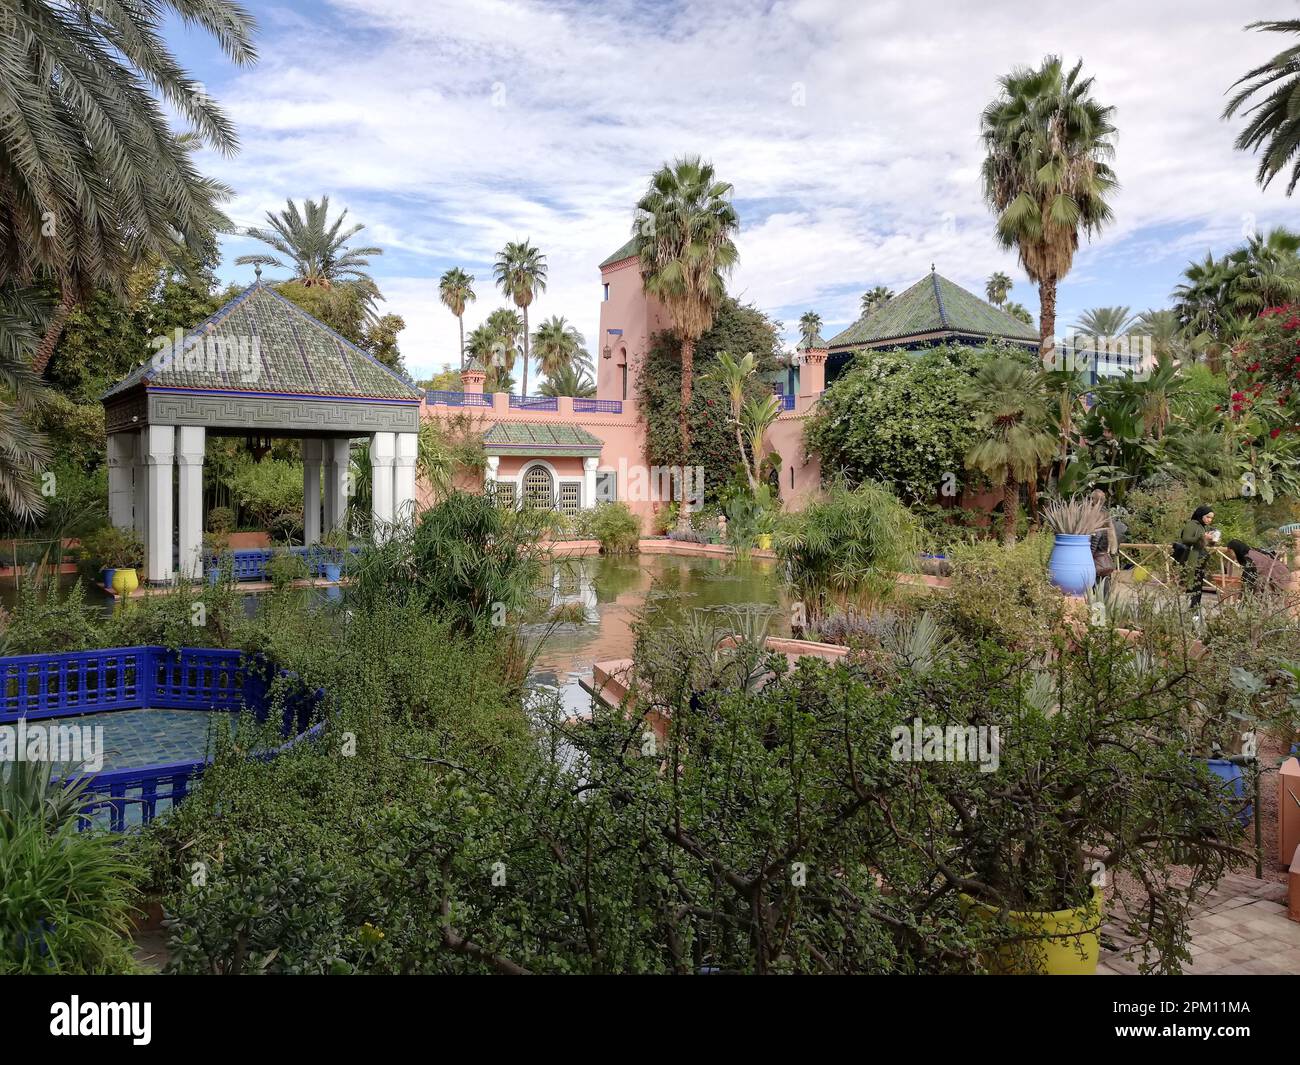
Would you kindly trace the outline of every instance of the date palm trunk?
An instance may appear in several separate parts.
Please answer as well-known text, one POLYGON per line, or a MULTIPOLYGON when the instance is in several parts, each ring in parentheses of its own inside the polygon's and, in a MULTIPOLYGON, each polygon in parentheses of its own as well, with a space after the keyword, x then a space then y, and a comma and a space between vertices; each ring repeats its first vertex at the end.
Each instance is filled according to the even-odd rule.
POLYGON ((42 375, 49 363, 69 317, 77 302, 75 297, 66 287, 62 292, 60 300, 46 326, 45 332, 34 356, 32 368, 38 375, 42 375))
POLYGON ((1004 489, 1003 514, 1003 543, 1009 546, 1016 542, 1016 532, 1019 504, 1019 484, 1013 477, 1008 477, 1004 489))

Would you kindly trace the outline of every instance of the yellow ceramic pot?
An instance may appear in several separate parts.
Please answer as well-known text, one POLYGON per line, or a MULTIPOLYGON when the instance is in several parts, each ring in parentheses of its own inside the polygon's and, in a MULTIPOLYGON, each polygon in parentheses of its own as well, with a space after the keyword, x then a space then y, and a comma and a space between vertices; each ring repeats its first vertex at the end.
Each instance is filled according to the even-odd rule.
MULTIPOLYGON (((1002 974, 1095 975, 1099 959, 1099 930, 1102 922, 1103 902, 1100 888, 1094 887, 1091 902, 1078 908, 1055 911, 1011 911, 1008 916, 1009 923, 1025 935, 1027 940, 1013 948, 1009 947, 988 961, 989 971, 1002 974), (1021 945, 1028 950, 1028 958, 1021 949, 1021 945)), ((967 900, 973 911, 993 915, 996 911, 985 904, 967 900)))
POLYGON ((135 568, 118 568, 115 572, 113 580, 113 590, 120 599, 126 599, 139 587, 138 577, 135 568))
POLYGON ((763 550, 770 550, 772 545, 772 538, 771 534, 759 534, 757 538, 757 546, 763 550))

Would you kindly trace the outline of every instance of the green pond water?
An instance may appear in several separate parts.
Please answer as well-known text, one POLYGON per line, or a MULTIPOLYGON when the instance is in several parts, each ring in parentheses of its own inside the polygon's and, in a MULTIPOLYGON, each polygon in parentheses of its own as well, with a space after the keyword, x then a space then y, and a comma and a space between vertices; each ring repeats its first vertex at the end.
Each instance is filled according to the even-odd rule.
MULTIPOLYGON (((655 617, 679 617, 691 610, 717 611, 721 625, 729 612, 748 608, 770 612, 770 633, 788 636, 790 613, 775 562, 683 557, 664 555, 640 555, 623 558, 594 557, 559 561, 552 566, 540 594, 553 607, 577 604, 583 608, 584 621, 577 623, 577 613, 551 631, 536 658, 532 674, 534 686, 557 690, 567 709, 578 715, 588 713, 591 699, 581 683, 591 679, 593 662, 631 657, 635 639, 633 627, 649 609, 655 617)), ((524 632, 533 639, 541 639, 547 625, 525 625, 524 632)))

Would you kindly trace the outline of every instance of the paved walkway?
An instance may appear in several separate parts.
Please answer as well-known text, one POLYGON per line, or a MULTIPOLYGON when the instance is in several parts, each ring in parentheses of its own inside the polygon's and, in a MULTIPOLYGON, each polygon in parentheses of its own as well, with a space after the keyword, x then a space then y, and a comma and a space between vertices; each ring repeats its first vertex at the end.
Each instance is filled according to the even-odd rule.
MULTIPOLYGON (((1286 885, 1274 880, 1256 880, 1252 875, 1230 874, 1224 877, 1191 922, 1190 951, 1194 959, 1183 971, 1188 975, 1216 974, 1231 975, 1300 975, 1300 923, 1286 917, 1286 885)), ((1124 959, 1122 946, 1112 950, 1103 950, 1098 972, 1102 974, 1137 974, 1137 962, 1124 959)), ((1104 926, 1103 935, 1106 940, 1122 945, 1126 938, 1113 926, 1104 926)))

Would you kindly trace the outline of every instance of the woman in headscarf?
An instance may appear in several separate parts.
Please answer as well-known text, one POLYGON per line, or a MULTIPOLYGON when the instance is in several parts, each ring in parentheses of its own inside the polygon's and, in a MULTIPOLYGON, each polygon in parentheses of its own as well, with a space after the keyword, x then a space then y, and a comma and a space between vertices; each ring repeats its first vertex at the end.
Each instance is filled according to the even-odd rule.
POLYGON ((1114 573, 1120 544, 1120 536, 1113 517, 1107 508, 1107 496, 1103 489, 1095 489, 1090 496, 1090 501, 1105 513, 1105 523, 1091 536, 1090 547, 1098 580, 1102 580, 1114 573))
POLYGON ((1251 547, 1243 541, 1235 539, 1227 542, 1227 546, 1233 553, 1242 571, 1242 585, 1244 591, 1273 590, 1289 587, 1291 579, 1291 573, 1284 564, 1260 550, 1251 547))
POLYGON ((1184 547, 1185 553, 1183 560, 1191 573, 1188 589, 1191 594, 1190 604, 1193 610, 1198 609, 1201 602, 1206 571, 1209 559, 1209 546, 1208 542, 1209 526, 1213 523, 1214 512, 1211 506, 1202 505, 1197 507, 1181 531, 1178 543, 1184 547))

